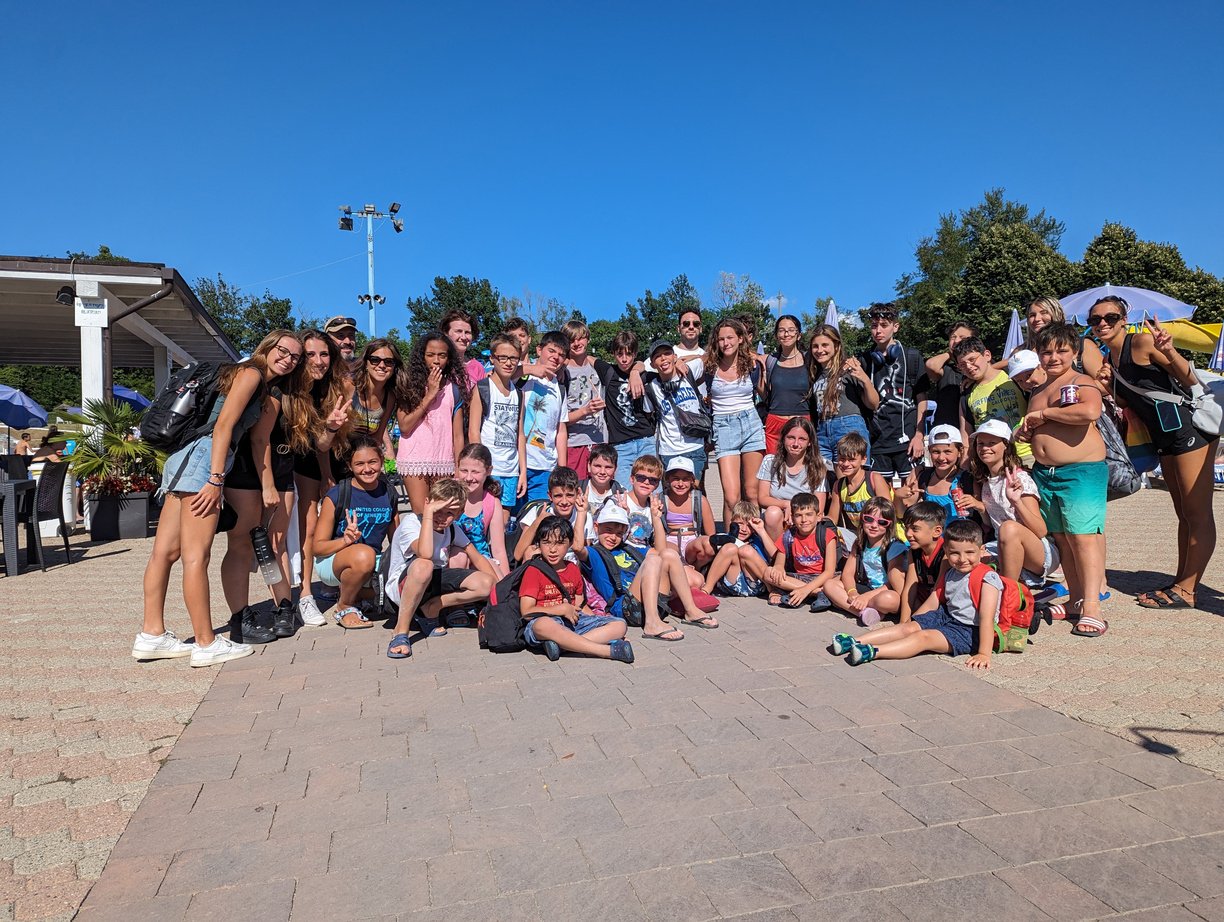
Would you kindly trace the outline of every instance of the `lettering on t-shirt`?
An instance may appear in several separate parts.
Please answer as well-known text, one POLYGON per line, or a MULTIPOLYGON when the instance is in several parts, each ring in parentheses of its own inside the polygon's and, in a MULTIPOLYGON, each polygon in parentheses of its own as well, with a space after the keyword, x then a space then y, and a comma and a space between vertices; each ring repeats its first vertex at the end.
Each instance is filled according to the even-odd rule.
POLYGON ((816 531, 805 537, 793 533, 790 548, 790 554, 794 573, 806 575, 823 573, 823 550, 819 545, 816 531))

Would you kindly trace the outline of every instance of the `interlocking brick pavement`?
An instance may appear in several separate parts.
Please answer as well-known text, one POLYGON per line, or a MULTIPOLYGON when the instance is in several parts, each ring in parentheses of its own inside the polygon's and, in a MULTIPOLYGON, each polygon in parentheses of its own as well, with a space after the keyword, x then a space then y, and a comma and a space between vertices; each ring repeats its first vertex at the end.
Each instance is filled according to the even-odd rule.
MULTIPOLYGON (((762 918, 956 918, 982 909, 1024 918, 1093 918, 1132 910, 1156 918, 1223 918, 1224 789, 1214 772, 1221 768, 1220 596, 1204 595, 1207 612, 1151 613, 1116 595, 1106 608, 1112 631, 1100 640, 1070 638, 1064 624, 1043 628, 1025 656, 998 657, 985 681, 937 657, 851 669, 821 649, 839 618, 778 611, 757 602, 725 603, 720 631, 691 631, 680 645, 638 642, 636 665, 480 654, 470 630, 419 643, 414 660, 398 664, 384 658, 385 631, 308 630, 213 672, 171 662, 135 665, 128 656, 147 541, 94 546, 79 563, 0 580, 7 613, 0 626, 5 702, 0 727, 0 919, 70 918, 93 882, 79 918, 210 918, 223 916, 464 919, 582 916, 704 919, 757 913, 762 918)), ((1168 496, 1153 491, 1110 506, 1110 579, 1117 591, 1151 586, 1170 559, 1168 496)), ((170 623, 182 633, 187 621, 172 597, 170 623)))

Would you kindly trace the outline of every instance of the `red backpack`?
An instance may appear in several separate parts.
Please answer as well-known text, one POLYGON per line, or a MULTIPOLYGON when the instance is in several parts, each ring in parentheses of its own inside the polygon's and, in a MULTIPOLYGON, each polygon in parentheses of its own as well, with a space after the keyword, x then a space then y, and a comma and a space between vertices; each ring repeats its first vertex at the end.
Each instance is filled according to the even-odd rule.
MULTIPOLYGON (((1025 649, 1033 620, 1034 603, 1028 589, 1014 580, 1004 577, 987 564, 979 563, 969 574, 969 590, 975 608, 980 607, 981 591, 985 575, 990 572, 998 575, 1003 584, 998 619, 994 626, 996 637, 995 652, 1023 653, 1025 649)), ((945 584, 941 582, 937 590, 941 604, 946 603, 945 584)))

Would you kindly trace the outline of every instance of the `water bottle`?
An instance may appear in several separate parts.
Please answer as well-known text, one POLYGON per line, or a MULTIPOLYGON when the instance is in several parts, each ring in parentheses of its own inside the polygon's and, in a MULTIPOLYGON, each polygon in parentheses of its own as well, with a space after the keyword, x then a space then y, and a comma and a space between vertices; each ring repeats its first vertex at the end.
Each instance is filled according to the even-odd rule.
POLYGON ((170 411, 174 416, 187 417, 194 414, 196 405, 196 394, 197 382, 191 380, 180 388, 177 396, 171 405, 170 411))
POLYGON ((269 586, 273 586, 281 581, 282 576, 271 545, 266 528, 262 525, 258 525, 250 530, 251 539, 257 561, 261 574, 269 586))

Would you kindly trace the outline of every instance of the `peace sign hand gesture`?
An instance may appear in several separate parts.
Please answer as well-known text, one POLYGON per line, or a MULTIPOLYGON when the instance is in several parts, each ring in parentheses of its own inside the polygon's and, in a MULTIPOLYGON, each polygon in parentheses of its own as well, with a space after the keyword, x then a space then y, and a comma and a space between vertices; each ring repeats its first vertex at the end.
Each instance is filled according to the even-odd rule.
POLYGON ((1173 335, 1163 328, 1157 318, 1153 317, 1148 317, 1146 323, 1151 331, 1155 348, 1169 357, 1176 353, 1176 348, 1173 343, 1173 335))
POLYGON ((351 510, 345 513, 346 526, 342 536, 346 543, 351 545, 359 542, 362 536, 361 530, 358 524, 357 515, 356 511, 351 510))
POLYGON ((327 429, 333 432, 338 431, 349 419, 347 401, 342 395, 337 401, 335 406, 328 415, 325 421, 325 425, 327 429))

